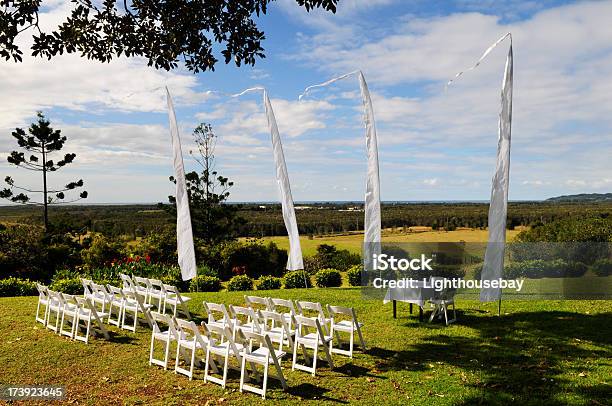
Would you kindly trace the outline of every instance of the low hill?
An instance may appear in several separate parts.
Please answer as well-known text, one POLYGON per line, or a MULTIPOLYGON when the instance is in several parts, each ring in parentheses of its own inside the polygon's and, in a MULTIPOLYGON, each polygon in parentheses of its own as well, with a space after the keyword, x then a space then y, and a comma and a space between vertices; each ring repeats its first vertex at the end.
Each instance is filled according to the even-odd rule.
POLYGON ((590 202, 588 203, 597 202, 608 202, 612 201, 612 193, 607 193, 603 194, 597 193, 592 193, 588 194, 581 194, 567 195, 555 197, 550 198, 545 201, 550 202, 590 202))

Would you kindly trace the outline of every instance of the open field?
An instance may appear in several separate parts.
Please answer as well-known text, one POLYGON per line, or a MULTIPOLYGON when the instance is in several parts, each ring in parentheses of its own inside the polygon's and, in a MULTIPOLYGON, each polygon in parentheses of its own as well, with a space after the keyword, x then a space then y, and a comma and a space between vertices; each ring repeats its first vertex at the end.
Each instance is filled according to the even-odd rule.
MULTIPOLYGON (((283 392, 274 380, 269 388, 268 397, 274 403, 300 403, 306 400, 328 403, 366 402, 370 404, 430 404, 439 405, 476 404, 607 404, 612 395, 609 378, 612 374, 611 311, 612 301, 505 301, 501 318, 494 315, 497 305, 459 300, 459 321, 449 327, 419 323, 415 317, 407 318, 407 305, 399 304, 400 319, 391 318, 391 305, 382 306, 380 301, 363 300, 358 289, 312 289, 256 292, 282 297, 317 301, 355 307, 360 318, 365 324, 364 332, 369 348, 365 355, 359 350, 353 360, 335 354, 336 367, 332 372, 322 361, 314 378, 304 372, 290 372, 290 362, 283 363, 290 392, 283 392)), ((4 384, 62 384, 67 386, 67 400, 78 404, 205 404, 210 400, 214 404, 261 404, 261 399, 253 394, 239 394, 237 374, 232 374, 227 389, 203 381, 201 371, 192 382, 183 376, 148 365, 149 330, 141 327, 136 334, 112 328, 112 340, 94 339, 87 345, 61 338, 34 322, 36 297, 0 298, 0 329, 3 333, 0 349, 4 384)), ((198 317, 203 315, 202 300, 239 304, 243 302, 243 292, 193 293, 190 308, 198 317)))
MULTIPOLYGON (((406 233, 391 232, 387 230, 383 231, 382 238, 382 242, 413 242, 417 243, 448 242, 457 242, 461 241, 470 242, 487 242, 488 231, 480 229, 459 229, 454 231, 422 231, 406 233)), ((305 235, 300 237, 301 246, 303 255, 308 256, 315 255, 317 246, 321 244, 328 244, 336 246, 339 249, 346 249, 355 253, 361 253, 363 241, 363 233, 356 233, 345 235, 315 237, 311 239, 305 235)), ((288 250, 289 246, 287 236, 276 236, 274 237, 264 237, 263 241, 273 241, 281 248, 288 250)), ((507 230, 507 241, 512 241, 521 230, 507 230)))

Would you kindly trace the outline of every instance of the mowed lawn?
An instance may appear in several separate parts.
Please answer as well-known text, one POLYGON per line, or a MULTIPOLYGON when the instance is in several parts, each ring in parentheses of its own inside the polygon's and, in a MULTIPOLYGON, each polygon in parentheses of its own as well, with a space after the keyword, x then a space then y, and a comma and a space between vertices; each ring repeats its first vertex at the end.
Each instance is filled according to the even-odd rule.
MULTIPOLYGON (((468 243, 481 242, 487 242, 488 231, 479 229, 459 229, 454 231, 423 231, 407 233, 399 232, 392 232, 389 230, 383 230, 382 238, 382 242, 405 243, 424 243, 447 242, 458 242, 463 241, 468 243)), ((328 244, 336 246, 339 249, 346 249, 354 253, 362 253, 363 234, 350 234, 348 235, 326 236, 315 236, 312 240, 307 236, 301 236, 300 241, 303 255, 308 256, 314 255, 318 246, 322 244, 328 244)), ((281 248, 289 250, 289 244, 286 236, 277 236, 273 237, 264 237, 263 241, 273 241, 281 248)), ((507 230, 507 241, 512 241, 521 230, 507 230)))
MULTIPOLYGON (((273 379, 268 392, 269 403, 301 403, 306 400, 332 404, 336 403, 465 405, 478 404, 573 404, 596 405, 610 404, 612 368, 612 301, 505 301, 501 317, 496 316, 496 304, 481 304, 475 301, 459 300, 459 322, 448 327, 437 324, 419 323, 415 317, 408 317, 408 304, 399 304, 400 319, 391 318, 391 304, 362 299, 359 289, 353 288, 285 290, 255 293, 355 307, 359 318, 365 323, 364 332, 369 349, 365 354, 358 350, 353 360, 334 354, 335 369, 331 371, 323 360, 319 364, 316 378, 304 372, 292 372, 289 358, 283 363, 289 391, 285 393, 273 379)), ((261 404, 261 399, 256 394, 238 392, 239 374, 232 373, 226 390, 215 384, 203 382, 201 370, 192 382, 187 378, 148 364, 150 330, 142 326, 136 334, 112 328, 112 340, 95 338, 87 345, 58 336, 34 322, 37 298, 0 298, 0 364, 2 368, 2 383, 19 384, 66 384, 67 400, 80 404, 213 404, 261 404)), ((243 293, 222 292, 191 294, 190 310, 199 318, 203 316, 202 300, 238 304, 243 303, 243 293)))

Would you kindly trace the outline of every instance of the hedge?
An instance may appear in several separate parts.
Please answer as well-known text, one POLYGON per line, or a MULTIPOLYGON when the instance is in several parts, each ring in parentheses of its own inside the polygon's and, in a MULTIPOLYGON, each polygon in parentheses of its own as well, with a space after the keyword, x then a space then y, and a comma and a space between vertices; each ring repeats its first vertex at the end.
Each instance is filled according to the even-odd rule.
POLYGON ((237 275, 232 277, 228 283, 227 288, 228 291, 242 291, 253 290, 253 279, 246 275, 237 275))
POLYGON ((284 278, 284 282, 285 288, 289 289, 300 288, 306 288, 311 286, 310 276, 304 271, 290 271, 285 274, 284 278))
POLYGON ((0 297, 27 296, 33 296, 37 294, 36 283, 31 281, 27 279, 21 279, 13 277, 10 277, 5 279, 0 280, 0 297))
POLYGON ((220 290, 221 286, 220 279, 216 277, 212 276, 202 275, 197 275, 190 281, 189 290, 191 292, 216 292, 220 290))
POLYGON ((318 271, 314 276, 317 287, 340 287, 342 284, 342 280, 341 275, 339 271, 335 269, 327 268, 329 269, 323 269, 318 271))
POLYGON ((350 287, 351 286, 362 286, 362 278, 363 266, 361 265, 354 265, 348 269, 347 274, 350 287))
POLYGON ((263 276, 258 279, 256 286, 257 284, 257 290, 271 290, 280 289, 282 284, 282 279, 277 277, 269 276, 263 276))
POLYGON ((49 287, 52 290, 68 294, 74 295, 78 295, 83 293, 84 289, 81 280, 77 278, 71 278, 67 279, 55 279, 49 287))

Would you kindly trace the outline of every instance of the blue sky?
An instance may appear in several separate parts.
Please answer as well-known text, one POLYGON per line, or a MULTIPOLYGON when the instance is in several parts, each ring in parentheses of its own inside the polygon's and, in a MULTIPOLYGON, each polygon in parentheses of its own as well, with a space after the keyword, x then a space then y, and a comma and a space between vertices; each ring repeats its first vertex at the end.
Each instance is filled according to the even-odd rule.
MULTIPOLYGON (((0 173, 29 184, 36 181, 28 172, 9 167, 5 157, 13 147, 11 128, 28 125, 37 110, 43 110, 68 137, 67 151, 77 152, 76 162, 55 180, 61 184, 75 177, 84 179, 92 202, 163 202, 173 189, 167 178, 172 172, 165 102, 160 87, 168 85, 175 100, 185 152, 192 148, 190 133, 200 121, 210 122, 219 137, 216 168, 235 182, 232 201, 272 201, 277 199, 270 145, 260 95, 248 95, 236 100, 207 94, 207 90, 234 93, 253 86, 266 86, 271 96, 283 142, 295 200, 363 200, 365 180, 365 147, 357 82, 354 78, 317 92, 298 103, 298 96, 306 86, 361 68, 372 92, 379 139, 382 200, 488 200, 495 156, 499 95, 507 44, 498 47, 478 69, 467 73, 445 92, 444 85, 456 72, 473 64, 485 48, 506 32, 513 32, 515 60, 514 111, 510 200, 540 199, 561 194, 612 191, 612 159, 612 27, 607 19, 612 13, 612 2, 505 1, 461 1, 340 0, 337 15, 316 11, 308 14, 291 0, 277 0, 258 21, 268 37, 264 43, 267 56, 252 68, 218 64, 215 71, 194 75, 180 68, 172 72, 156 71, 140 60, 123 58, 106 65, 87 61, 75 55, 63 56, 51 62, 30 58, 20 65, 2 62, 0 88, 4 94, 0 115, 0 173)), ((40 21, 52 27, 66 12, 66 1, 52 1, 40 21)), ((196 168, 192 160, 186 155, 187 167, 196 168)))

